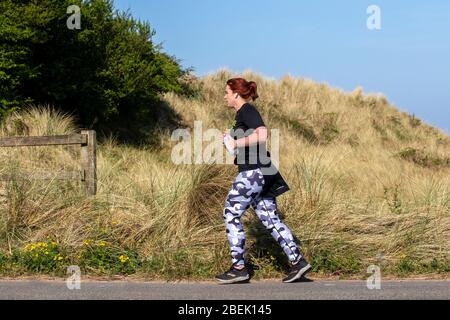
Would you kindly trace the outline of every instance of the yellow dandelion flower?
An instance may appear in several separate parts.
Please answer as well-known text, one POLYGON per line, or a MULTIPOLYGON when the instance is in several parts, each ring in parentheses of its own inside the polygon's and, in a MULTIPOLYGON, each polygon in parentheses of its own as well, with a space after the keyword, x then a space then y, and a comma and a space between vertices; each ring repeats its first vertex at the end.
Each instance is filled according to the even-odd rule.
POLYGON ((91 242, 91 240, 87 239, 88 240, 83 240, 83 244, 85 245, 89 245, 91 242))
POLYGON ((53 258, 53 260, 58 261, 59 261, 63 260, 63 256, 59 253, 53 258))
POLYGON ((129 257, 127 256, 121 255, 120 257, 119 255, 119 260, 123 263, 127 262, 129 259, 129 257))
POLYGON ((108 242, 102 240, 98 242, 97 245, 99 247, 104 247, 107 243, 108 242))

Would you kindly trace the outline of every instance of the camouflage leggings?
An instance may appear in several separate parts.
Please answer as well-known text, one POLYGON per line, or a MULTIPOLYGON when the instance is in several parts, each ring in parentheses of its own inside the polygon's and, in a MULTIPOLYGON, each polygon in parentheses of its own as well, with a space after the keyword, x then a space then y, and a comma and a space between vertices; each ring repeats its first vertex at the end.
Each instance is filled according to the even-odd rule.
POLYGON ((240 217, 251 204, 258 217, 266 228, 280 245, 290 261, 293 262, 297 261, 301 256, 299 249, 296 244, 290 231, 285 224, 282 223, 278 215, 276 207, 276 198, 272 197, 268 198, 259 197, 264 185, 264 177, 260 169, 243 171, 239 173, 233 182, 225 201, 224 214, 224 218, 227 236, 230 248, 232 263, 242 265, 244 264, 244 255, 245 237, 242 225, 240 221, 240 217))

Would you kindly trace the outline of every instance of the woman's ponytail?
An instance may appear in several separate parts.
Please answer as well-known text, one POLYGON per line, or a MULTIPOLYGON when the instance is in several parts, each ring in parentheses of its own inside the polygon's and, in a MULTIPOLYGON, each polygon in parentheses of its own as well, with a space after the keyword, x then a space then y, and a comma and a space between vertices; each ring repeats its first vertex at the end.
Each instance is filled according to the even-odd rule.
POLYGON ((253 101, 257 99, 258 97, 257 90, 257 86, 255 82, 254 81, 250 81, 249 84, 250 96, 252 97, 253 101))

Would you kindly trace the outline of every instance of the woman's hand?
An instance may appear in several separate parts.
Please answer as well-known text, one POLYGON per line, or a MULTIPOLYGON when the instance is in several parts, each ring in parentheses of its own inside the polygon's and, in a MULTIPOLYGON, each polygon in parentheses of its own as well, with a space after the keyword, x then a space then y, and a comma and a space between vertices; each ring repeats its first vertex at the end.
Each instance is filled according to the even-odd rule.
POLYGON ((228 133, 224 133, 223 136, 223 142, 225 146, 231 154, 233 152, 236 147, 236 142, 233 137, 231 137, 228 133))

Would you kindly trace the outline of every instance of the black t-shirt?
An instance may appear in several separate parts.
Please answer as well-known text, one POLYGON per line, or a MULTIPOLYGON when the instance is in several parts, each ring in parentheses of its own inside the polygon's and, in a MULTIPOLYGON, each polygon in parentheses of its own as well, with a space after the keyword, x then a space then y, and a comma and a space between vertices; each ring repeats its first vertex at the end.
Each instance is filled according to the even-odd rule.
MULTIPOLYGON (((250 103, 246 103, 236 112, 235 123, 230 133, 235 140, 248 136, 257 128, 265 125, 258 110, 250 103)), ((251 170, 262 167, 268 167, 271 165, 266 148, 266 142, 255 145, 243 147, 239 147, 237 156, 234 160, 234 164, 237 164, 239 172, 247 170, 251 170)))

